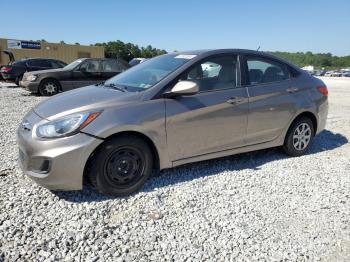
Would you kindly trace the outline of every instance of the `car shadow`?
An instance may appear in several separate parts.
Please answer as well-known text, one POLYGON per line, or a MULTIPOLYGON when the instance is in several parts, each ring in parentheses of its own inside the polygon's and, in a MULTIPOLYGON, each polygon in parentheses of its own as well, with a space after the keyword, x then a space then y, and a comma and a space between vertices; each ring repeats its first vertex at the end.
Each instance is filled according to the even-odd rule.
POLYGON ((4 88, 10 88, 8 89, 13 88, 19 88, 21 87, 11 83, 5 83, 7 82, 3 83, 3 81, 1 87, 4 88))
POLYGON ((42 96, 38 93, 27 92, 25 93, 21 93, 21 96, 26 97, 40 97, 42 96))
MULTIPOLYGON (((162 171, 154 176, 146 183, 141 192, 151 192, 159 188, 168 186, 192 180, 211 176, 226 171, 237 171, 246 169, 259 170, 262 165, 269 162, 276 161, 288 158, 288 156, 284 154, 280 148, 271 148, 247 153, 239 154, 221 158, 193 163, 162 171)), ((310 155, 332 150, 342 146, 348 142, 347 138, 341 134, 332 132, 328 130, 325 130, 315 137, 313 144, 307 155, 310 155)), ((69 192, 58 191, 54 192, 58 197, 67 201, 76 203, 89 202, 98 202, 115 198, 98 193, 91 185, 85 184, 83 191, 67 191, 69 192)))

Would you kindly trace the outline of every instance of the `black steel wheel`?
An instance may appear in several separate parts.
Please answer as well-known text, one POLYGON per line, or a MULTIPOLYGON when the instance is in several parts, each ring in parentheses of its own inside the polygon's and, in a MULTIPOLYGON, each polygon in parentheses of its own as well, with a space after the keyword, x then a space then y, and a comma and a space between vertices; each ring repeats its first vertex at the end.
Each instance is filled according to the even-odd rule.
POLYGON ((153 163, 153 157, 152 152, 147 143, 142 139, 136 136, 120 136, 122 137, 113 138, 103 143, 90 161, 88 174, 91 181, 98 191, 104 194, 116 196, 123 196, 128 195, 137 191, 141 188, 152 173, 153 163))

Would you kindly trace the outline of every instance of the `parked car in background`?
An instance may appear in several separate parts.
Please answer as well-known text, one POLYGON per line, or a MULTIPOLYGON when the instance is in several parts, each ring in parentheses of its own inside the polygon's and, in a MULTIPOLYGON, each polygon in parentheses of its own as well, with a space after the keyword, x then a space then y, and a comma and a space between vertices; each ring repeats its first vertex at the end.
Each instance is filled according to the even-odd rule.
POLYGON ((26 73, 20 83, 21 86, 33 93, 38 93, 44 96, 49 96, 57 94, 59 92, 94 84, 100 83, 126 70, 130 67, 128 63, 121 59, 105 59, 83 58, 74 61, 63 68, 26 73))
POLYGON ((0 80, 3 80, 3 78, 1 74, 1 68, 12 64, 15 60, 14 56, 12 52, 8 50, 3 50, 5 51, 1 51, 5 54, 9 56, 9 63, 7 64, 0 65, 0 80))
POLYGON ((332 77, 341 77, 342 75, 342 73, 338 71, 329 71, 325 73, 325 76, 332 77))
POLYGON ((133 58, 129 63, 130 66, 134 66, 143 62, 147 60, 146 58, 133 58))
POLYGON ((350 77, 350 71, 343 71, 342 74, 343 77, 350 77))
POLYGON ((15 61, 14 61, 8 65, 2 67, 0 72, 4 80, 10 81, 14 81, 18 86, 25 73, 28 72, 43 70, 58 68, 62 68, 67 65, 67 64, 59 60, 54 59, 40 58, 29 58, 15 61))
POLYGON ((286 61, 262 52, 234 49, 222 49, 173 53, 155 57, 116 76, 99 85, 94 85, 71 91, 44 101, 27 114, 18 129, 19 161, 24 173, 40 184, 52 190, 82 190, 84 176, 102 193, 118 196, 126 195, 139 190, 155 170, 160 170, 194 162, 272 147, 282 147, 287 154, 295 157, 305 154, 311 146, 314 136, 322 131, 326 124, 328 109, 327 88, 323 82, 286 61), (213 69, 205 75, 203 69, 213 69))
POLYGON ((325 70, 315 70, 312 75, 317 76, 324 76, 325 74, 325 70))

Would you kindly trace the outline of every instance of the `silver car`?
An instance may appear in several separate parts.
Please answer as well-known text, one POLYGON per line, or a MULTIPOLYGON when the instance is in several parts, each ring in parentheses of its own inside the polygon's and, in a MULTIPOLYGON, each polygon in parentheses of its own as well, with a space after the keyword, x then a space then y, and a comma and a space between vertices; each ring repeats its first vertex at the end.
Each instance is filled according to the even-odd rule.
POLYGON ((138 191, 150 177, 153 170, 160 170, 194 162, 250 151, 281 146, 289 156, 300 156, 310 148, 314 136, 324 129, 328 111, 327 88, 323 82, 289 63, 266 53, 239 49, 225 49, 223 50, 206 50, 166 54, 146 61, 102 83, 63 93, 41 103, 26 115, 18 130, 19 160, 24 173, 40 184, 52 190, 77 190, 82 189, 84 178, 88 178, 98 191, 108 195, 122 196, 138 191))

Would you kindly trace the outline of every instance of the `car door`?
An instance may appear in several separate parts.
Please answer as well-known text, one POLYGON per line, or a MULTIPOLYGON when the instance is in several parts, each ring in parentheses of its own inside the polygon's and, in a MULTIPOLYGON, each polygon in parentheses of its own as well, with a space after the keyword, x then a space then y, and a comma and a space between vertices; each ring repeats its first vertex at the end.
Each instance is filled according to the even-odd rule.
POLYGON ((84 61, 83 61, 80 66, 75 69, 72 73, 72 84, 74 88, 77 88, 94 84, 104 81, 103 80, 101 69, 101 61, 98 59, 88 59, 84 61))
POLYGON ((226 150, 243 146, 245 143, 248 107, 248 98, 246 89, 240 86, 240 73, 237 55, 232 55, 214 56, 203 60, 193 66, 179 77, 179 81, 186 80, 193 81, 197 83, 199 87, 199 93, 191 96, 182 96, 171 99, 165 99, 166 113, 166 121, 167 141, 170 158, 174 161, 192 157, 226 150))
POLYGON ((256 144, 271 141, 278 137, 294 115, 296 111, 295 100, 296 102, 298 94, 294 94, 299 90, 293 86, 290 72, 287 65, 272 59, 261 56, 245 56, 245 68, 249 98, 249 111, 248 118, 247 135, 246 139, 248 144, 256 144))

